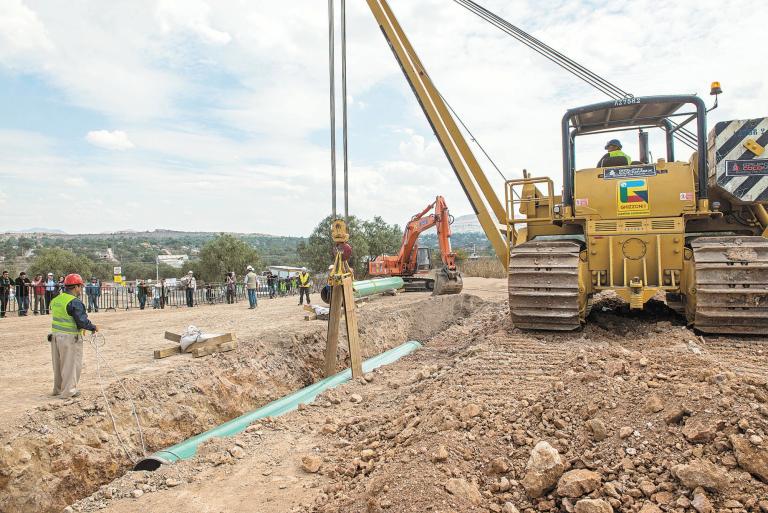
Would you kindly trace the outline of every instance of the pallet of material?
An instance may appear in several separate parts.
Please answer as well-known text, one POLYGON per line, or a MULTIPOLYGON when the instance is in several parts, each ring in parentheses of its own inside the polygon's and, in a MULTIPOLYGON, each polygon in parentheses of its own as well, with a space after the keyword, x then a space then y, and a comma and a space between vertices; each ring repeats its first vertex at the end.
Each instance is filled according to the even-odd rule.
MULTIPOLYGON (((186 351, 182 351, 180 345, 173 346, 154 351, 154 359, 160 359, 184 352, 190 353, 195 357, 199 357, 204 356, 218 352, 230 351, 237 348, 237 341, 235 333, 224 333, 226 334, 217 335, 194 343, 187 347, 186 351)), ((181 339, 181 335, 170 332, 165 332, 164 338, 173 342, 180 343, 181 339)))

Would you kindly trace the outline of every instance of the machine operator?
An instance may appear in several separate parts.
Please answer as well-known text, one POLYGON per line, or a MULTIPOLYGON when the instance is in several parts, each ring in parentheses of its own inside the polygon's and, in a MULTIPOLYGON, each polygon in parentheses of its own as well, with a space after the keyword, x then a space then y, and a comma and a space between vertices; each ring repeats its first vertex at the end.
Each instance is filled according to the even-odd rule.
POLYGON ((601 158, 596 167, 602 167, 625 166, 630 165, 632 161, 628 155, 622 151, 622 145, 620 141, 616 139, 612 139, 606 144, 605 148, 608 152, 601 158))

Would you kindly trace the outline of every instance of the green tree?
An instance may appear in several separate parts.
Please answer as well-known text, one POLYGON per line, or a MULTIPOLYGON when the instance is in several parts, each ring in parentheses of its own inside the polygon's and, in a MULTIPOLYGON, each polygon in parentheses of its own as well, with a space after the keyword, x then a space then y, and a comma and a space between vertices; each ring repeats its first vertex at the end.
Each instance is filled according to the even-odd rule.
POLYGON ((56 248, 49 248, 40 250, 30 266, 28 274, 34 275, 52 272, 56 277, 63 276, 70 273, 78 273, 85 279, 91 275, 93 263, 90 259, 84 256, 79 256, 68 250, 56 248))
POLYGON ((398 225, 391 225, 387 223, 379 216, 375 216, 372 220, 362 222, 363 233, 368 245, 368 254, 371 260, 382 254, 397 254, 402 243, 403 232, 398 225))
MULTIPOLYGON (((331 238, 331 228, 332 216, 328 216, 318 224, 306 242, 299 242, 297 249, 303 263, 314 272, 325 272, 333 262, 334 253, 333 252, 334 244, 331 238)), ((367 257, 369 249, 362 222, 354 216, 350 216, 347 224, 350 235, 349 243, 353 249, 350 265, 354 268, 356 276, 362 276, 366 274, 367 257)))
POLYGON ((222 233, 205 244, 201 249, 198 260, 185 267, 194 271, 197 279, 209 282, 223 282, 226 272, 233 271, 239 275, 243 274, 248 264, 258 269, 261 264, 258 252, 251 246, 233 235, 222 233))

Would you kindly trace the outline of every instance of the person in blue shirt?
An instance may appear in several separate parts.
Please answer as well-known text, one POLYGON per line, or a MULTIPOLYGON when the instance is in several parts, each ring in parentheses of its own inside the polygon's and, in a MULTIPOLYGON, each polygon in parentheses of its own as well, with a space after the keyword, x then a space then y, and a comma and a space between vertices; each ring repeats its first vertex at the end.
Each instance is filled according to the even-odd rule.
POLYGON ((91 311, 98 312, 99 310, 98 299, 101 294, 101 288, 96 277, 92 277, 91 282, 86 285, 85 290, 86 295, 88 300, 88 305, 87 312, 93 312, 91 311))

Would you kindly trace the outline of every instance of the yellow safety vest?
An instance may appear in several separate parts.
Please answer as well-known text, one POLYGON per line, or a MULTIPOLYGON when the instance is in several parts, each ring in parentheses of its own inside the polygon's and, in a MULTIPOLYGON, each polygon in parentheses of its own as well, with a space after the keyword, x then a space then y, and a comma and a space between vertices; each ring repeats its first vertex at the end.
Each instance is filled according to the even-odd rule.
POLYGON ((631 159, 627 154, 620 150, 615 150, 617 151, 613 151, 609 152, 609 156, 612 157, 622 157, 626 158, 627 162, 627 165, 631 164, 631 159))
POLYGON ((76 297, 68 293, 63 292, 55 297, 50 303, 50 307, 52 318, 52 333, 62 333, 76 335, 80 332, 74 319, 67 311, 67 305, 76 297))
POLYGON ((300 275, 299 273, 300 285, 302 287, 308 287, 309 285, 310 275, 307 273, 301 273, 300 275))

